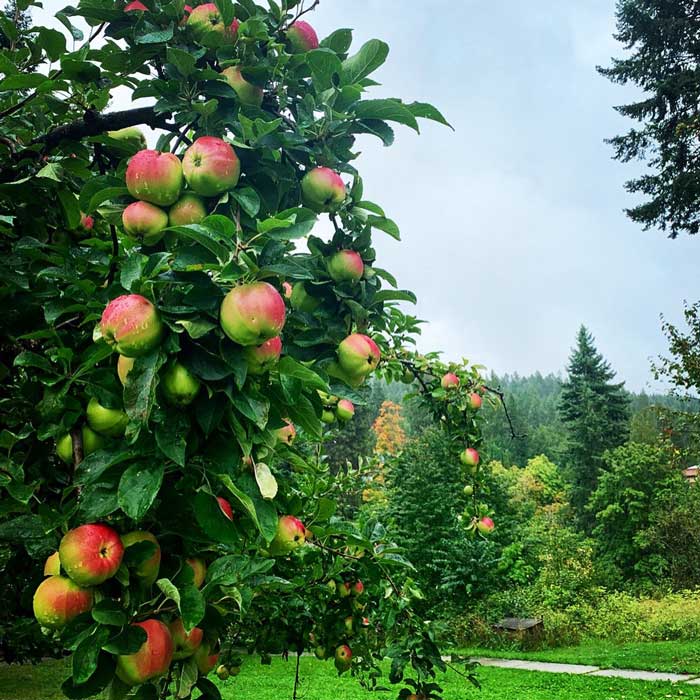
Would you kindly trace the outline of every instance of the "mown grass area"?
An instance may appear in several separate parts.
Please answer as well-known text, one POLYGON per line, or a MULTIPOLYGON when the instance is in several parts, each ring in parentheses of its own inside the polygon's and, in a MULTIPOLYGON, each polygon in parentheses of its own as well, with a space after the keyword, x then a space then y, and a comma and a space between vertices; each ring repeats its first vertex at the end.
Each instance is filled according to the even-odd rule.
POLYGON ((477 656, 584 664, 610 668, 633 669, 682 673, 700 674, 700 644, 696 642, 667 641, 661 642, 645 642, 618 644, 609 641, 591 640, 574 647, 565 647, 533 651, 490 649, 475 647, 460 650, 460 653, 477 656))
MULTIPOLYGON (((452 672, 439 679, 445 690, 444 696, 446 700, 609 700, 665 700, 669 698, 700 699, 700 687, 662 683, 656 683, 488 668, 482 668, 477 671, 483 687, 480 691, 474 688, 464 679, 452 672)), ((274 659, 271 666, 260 666, 257 660, 249 659, 244 665, 241 675, 220 684, 224 700, 283 700, 291 697, 294 679, 294 662, 274 659)), ((61 696, 59 686, 66 673, 66 662, 53 661, 34 666, 0 666, 0 700, 59 700, 61 696)), ((300 696, 306 700, 367 700, 378 697, 393 698, 394 694, 373 694, 362 690, 355 679, 348 676, 338 678, 331 663, 323 664, 310 657, 304 657, 301 663, 302 686, 300 696)))

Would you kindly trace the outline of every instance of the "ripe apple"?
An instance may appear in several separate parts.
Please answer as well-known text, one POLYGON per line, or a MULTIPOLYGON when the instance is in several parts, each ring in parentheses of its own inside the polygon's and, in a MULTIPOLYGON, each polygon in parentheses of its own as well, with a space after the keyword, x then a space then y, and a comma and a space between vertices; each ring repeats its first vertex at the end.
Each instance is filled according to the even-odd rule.
POLYGON ((128 417, 126 413, 119 409, 113 409, 104 407, 93 397, 89 402, 86 411, 87 422, 92 430, 107 437, 117 438, 124 436, 128 421, 128 417))
POLYGON ((319 41, 316 32, 309 23, 301 20, 296 20, 289 28, 286 33, 288 47, 291 53, 302 53, 319 48, 319 41))
POLYGON ((297 310, 309 313, 317 309, 321 303, 321 300, 309 294, 306 289, 304 282, 296 282, 293 287, 290 296, 290 302, 292 307, 297 310))
MULTIPOLYGON (((238 182, 240 174, 240 162, 233 148, 221 138, 209 136, 204 136, 197 139, 186 151, 183 158, 182 168, 185 179, 192 190, 197 194, 207 197, 213 197, 234 188, 238 182)), ((195 13, 199 7, 193 13, 190 17, 190 22, 195 13)))
POLYGON ((493 520, 489 517, 483 517, 477 522, 476 526, 479 532, 484 535, 489 534, 494 530, 495 524, 493 520))
POLYGON ((217 664, 219 656, 219 652, 217 648, 217 644, 213 643, 208 640, 204 640, 194 653, 194 657, 197 667, 202 675, 206 676, 212 671, 217 664))
POLYGON ((187 20, 187 26, 191 31, 193 37, 197 43, 208 48, 217 48, 225 44, 232 44, 236 41, 239 22, 235 20, 227 27, 223 24, 223 19, 214 3, 206 3, 195 8, 191 11, 187 20))
POLYGON ((130 159, 126 172, 126 185, 129 192, 134 198, 160 206, 168 206, 176 202, 180 194, 183 182, 183 171, 179 158, 174 154, 147 149, 138 152, 130 159))
POLYGON ((122 213, 122 224, 126 233, 147 246, 155 245, 163 236, 163 231, 168 225, 168 214, 162 209, 155 205, 145 201, 136 201, 127 206, 122 213))
POLYGON ((79 228, 84 232, 90 232, 94 227, 94 217, 93 217, 82 212, 80 212, 80 217, 79 228))
POLYGON ((122 536, 122 543, 125 549, 137 543, 145 541, 152 542, 156 548, 153 554, 146 560, 141 562, 133 571, 134 575, 139 579, 147 586, 150 586, 157 580, 159 571, 161 558, 161 550, 157 539, 152 533, 145 531, 133 531, 122 536))
POLYGON ((345 185, 339 174, 329 168, 321 166, 313 169, 306 173, 301 182, 302 196, 305 204, 315 211, 322 212, 333 212, 345 201, 346 195, 345 185))
POLYGON ((71 530, 63 536, 59 548, 59 554, 62 567, 73 581, 82 586, 89 586, 98 585, 115 575, 121 563, 124 551, 124 547, 118 533, 110 527, 103 524, 85 524, 71 530))
POLYGON ((263 89, 249 82, 243 77, 241 67, 239 66, 232 66, 223 70, 221 74, 237 95, 240 102, 244 105, 260 107, 263 100, 263 89))
POLYGON ((225 498, 221 497, 217 497, 217 501, 221 510, 226 517, 231 521, 233 521, 233 512, 231 504, 225 498))
POLYGON ((117 363, 117 373, 119 378, 122 385, 126 385, 127 377, 133 366, 136 358, 127 357, 123 355, 119 355, 117 363))
POLYGON ((207 215, 207 208, 203 199, 195 194, 189 193, 185 193, 180 198, 169 210, 168 215, 168 226, 181 226, 200 223, 207 215))
POLYGON ((172 638, 167 626, 159 620, 149 619, 142 622, 132 623, 132 626, 140 627, 147 633, 147 639, 134 654, 117 656, 116 674, 119 679, 129 686, 137 685, 166 674, 173 658, 174 647, 172 638))
POLYGON ((193 569, 194 579, 193 584, 198 588, 201 588, 205 580, 207 569, 205 562, 200 558, 187 558, 186 563, 193 569))
POLYGON ((294 516, 289 515, 279 517, 276 534, 270 545, 270 553, 275 556, 286 554, 303 545, 305 541, 305 528, 302 522, 294 516))
POLYGON ((47 578, 39 585, 34 594, 33 601, 33 614, 41 626, 53 629, 61 628, 77 616, 91 609, 93 604, 93 591, 89 588, 83 588, 69 578, 57 575, 52 575, 47 578))
POLYGON ((336 648, 334 659, 334 663, 337 670, 341 673, 348 670, 351 666, 352 652, 348 645, 341 645, 336 648))
POLYGON ((143 133, 138 127, 133 126, 113 131, 109 131, 105 134, 112 139, 122 142, 139 150, 146 150, 147 144, 146 139, 143 133))
POLYGON ((357 597, 361 596, 364 592, 364 585, 362 581, 358 580, 353 584, 352 589, 352 594, 357 597))
POLYGON ((145 12, 149 9, 139 0, 134 0, 128 3, 124 8, 124 13, 137 11, 141 12, 145 12))
POLYGON ((441 382, 441 387, 444 389, 448 389, 457 388, 460 382, 459 378, 456 374, 448 372, 442 377, 441 382))
POLYGON ((190 657, 195 652, 202 642, 203 636, 203 630, 195 626, 188 634, 186 631, 181 618, 177 618, 171 622, 168 626, 174 645, 173 660, 181 660, 190 657))
POLYGON ((278 441, 291 445, 296 437, 296 430, 293 424, 289 421, 285 421, 287 425, 274 431, 278 441))
POLYGON ((60 552, 56 551, 47 558, 45 563, 44 570, 44 576, 56 576, 60 575, 60 558, 59 553, 60 552))
POLYGON ((470 406, 473 410, 478 410, 482 405, 482 398, 479 394, 474 392, 470 394, 469 400, 470 406))
POLYGON ((338 418, 343 421, 347 421, 353 418, 355 412, 355 408, 352 402, 346 399, 342 399, 338 401, 336 408, 336 414, 338 418))
POLYGON ((466 448, 464 452, 461 453, 460 457, 460 461, 466 466, 475 467, 478 465, 480 457, 478 451, 473 448, 466 448))
POLYGON ((220 313, 221 325, 226 335, 235 342, 244 346, 258 345, 280 334, 285 322, 286 310, 283 298, 273 286, 266 282, 254 282, 235 287, 227 294, 222 303, 220 313))
POLYGON ((355 282, 362 278, 364 270, 364 264, 362 258, 357 252, 350 250, 341 250, 332 255, 328 261, 327 266, 328 272, 331 278, 336 282, 355 282))
POLYGON ((177 361, 173 361, 166 369, 161 377, 161 385, 164 396, 169 403, 176 406, 183 407, 192 403, 200 390, 201 384, 199 380, 183 365, 177 361))
POLYGON ((102 336, 105 341, 121 354, 131 358, 148 354, 160 344, 164 331, 164 327, 156 308, 149 300, 138 294, 121 295, 109 302, 102 315, 100 326, 102 336))
MULTIPOLYGON (((83 426, 81 429, 83 453, 84 457, 100 449, 104 446, 104 438, 87 426, 83 426)), ((68 433, 61 437, 56 444, 56 451, 58 456, 65 464, 73 464, 73 448, 71 435, 68 433)))
POLYGON ((376 343, 366 335, 355 333, 346 337, 340 344, 338 348, 338 357, 340 368, 352 378, 364 377, 376 368, 380 360, 381 354, 376 343))
POLYGON ((329 409, 323 409, 321 419, 323 423, 330 424, 334 423, 336 419, 336 415, 334 411, 329 409))
POLYGON ((277 336, 266 341, 258 346, 249 346, 245 348, 244 354, 248 367, 248 373, 252 375, 261 375, 268 371, 278 363, 282 350, 282 343, 281 338, 277 336))

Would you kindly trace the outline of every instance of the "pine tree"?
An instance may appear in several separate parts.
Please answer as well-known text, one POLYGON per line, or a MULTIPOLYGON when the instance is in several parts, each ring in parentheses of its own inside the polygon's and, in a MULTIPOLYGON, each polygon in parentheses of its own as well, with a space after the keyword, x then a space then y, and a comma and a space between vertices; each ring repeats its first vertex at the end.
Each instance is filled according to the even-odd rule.
POLYGON ((581 326, 577 338, 577 344, 570 357, 567 369, 568 377, 562 388, 559 411, 568 435, 566 460, 567 468, 572 485, 572 504, 583 525, 589 530, 592 525, 591 514, 584 509, 596 487, 603 453, 607 450, 623 444, 627 439, 629 428, 629 399, 623 383, 613 383, 615 373, 594 345, 594 338, 585 327, 581 326))

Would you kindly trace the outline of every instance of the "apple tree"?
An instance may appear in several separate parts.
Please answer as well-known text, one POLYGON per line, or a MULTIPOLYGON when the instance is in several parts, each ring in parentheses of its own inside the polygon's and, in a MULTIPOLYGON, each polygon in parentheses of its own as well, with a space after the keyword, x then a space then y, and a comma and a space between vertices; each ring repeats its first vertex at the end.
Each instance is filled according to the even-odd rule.
MULTIPOLYGON (((10 544, 39 566, 32 611, 54 645, 72 652, 71 675, 62 686, 68 698, 91 697, 109 686, 110 698, 221 697, 210 671, 223 679, 238 674, 244 652, 261 656, 312 651, 371 688, 381 684, 382 660, 391 659, 389 678, 399 697, 440 697, 435 672, 445 669, 432 629, 415 612, 411 567, 379 521, 360 525, 342 519, 336 507, 345 477, 328 472, 322 444, 363 402, 365 380, 375 371, 390 380, 416 379, 469 482, 479 480, 481 380, 476 366, 448 366, 410 351, 420 324, 399 305, 414 300, 375 259, 373 235, 399 236, 397 225, 365 193, 356 164, 358 136, 370 135, 391 146, 394 122, 418 129, 418 119, 446 120, 430 104, 371 98, 372 74, 387 58, 388 46, 377 39, 351 50, 352 31, 341 28, 319 42, 303 3, 218 0, 189 8, 182 0, 84 0, 55 14, 64 31, 26 21, 37 2, 18 0, 15 12, 0 17, 0 152, 0 288, 4 305, 0 353, 2 429, 0 542, 10 544), (114 94, 150 99, 150 106, 113 109, 114 94), (155 128, 158 142, 147 145, 140 126, 155 128)), ((486 535, 494 526, 476 488, 465 502, 466 527, 486 535)))

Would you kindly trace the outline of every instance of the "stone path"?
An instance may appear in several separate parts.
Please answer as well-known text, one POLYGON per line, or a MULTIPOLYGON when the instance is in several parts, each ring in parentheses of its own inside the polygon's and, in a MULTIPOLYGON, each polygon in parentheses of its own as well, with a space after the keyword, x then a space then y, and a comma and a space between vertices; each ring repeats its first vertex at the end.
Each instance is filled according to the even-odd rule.
POLYGON ((602 669, 596 666, 572 664, 483 657, 472 657, 472 660, 484 666, 532 671, 620 678, 636 680, 681 682, 693 685, 700 685, 700 674, 680 674, 664 672, 654 672, 639 670, 617 669, 602 669))

